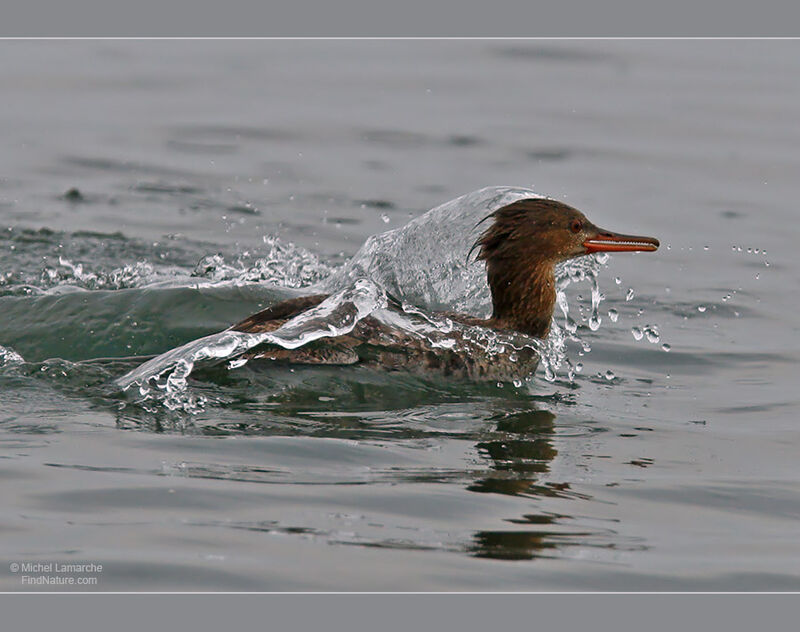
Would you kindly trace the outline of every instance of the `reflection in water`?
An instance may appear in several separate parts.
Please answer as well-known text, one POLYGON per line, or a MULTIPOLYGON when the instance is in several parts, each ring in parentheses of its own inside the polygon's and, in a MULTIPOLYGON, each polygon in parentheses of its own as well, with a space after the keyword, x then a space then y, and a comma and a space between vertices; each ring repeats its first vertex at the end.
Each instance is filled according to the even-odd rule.
POLYGON ((496 430, 504 435, 502 439, 480 442, 476 446, 480 454, 490 459, 492 475, 478 480, 467 488, 471 491, 486 493, 496 493, 516 495, 526 493, 536 480, 530 475, 548 471, 548 463, 558 454, 548 439, 553 434, 555 416, 551 411, 531 409, 506 413, 496 424, 496 430))
POLYGON ((332 543, 377 547, 442 549, 498 560, 530 560, 563 555, 569 547, 617 548, 624 544, 616 531, 604 525, 587 527, 585 521, 562 512, 546 511, 540 504, 542 499, 591 500, 571 489, 570 482, 545 480, 558 451, 554 445, 557 432, 556 413, 538 406, 557 406, 561 398, 533 397, 523 390, 448 381, 427 381, 411 375, 355 369, 306 368, 278 375, 248 367, 236 372, 211 368, 199 373, 193 386, 202 392, 206 381, 222 399, 200 416, 182 415, 168 416, 163 409, 149 412, 138 407, 127 407, 118 414, 118 427, 152 431, 202 434, 207 436, 242 435, 305 438, 313 437, 357 441, 361 446, 380 445, 402 452, 411 446, 446 447, 452 440, 471 442, 483 463, 451 461, 421 468, 417 465, 353 467, 351 462, 319 469, 287 468, 264 461, 257 464, 180 463, 171 475, 273 484, 456 484, 473 493, 514 496, 527 503, 524 514, 503 518, 510 528, 443 534, 437 544, 430 544, 421 533, 401 541, 379 530, 356 531, 347 536, 322 524, 301 525, 332 543))
MULTIPOLYGON (((504 414, 496 423, 496 430, 506 436, 497 440, 480 442, 476 445, 481 455, 491 460, 491 475, 478 479, 466 488, 472 492, 517 495, 536 495, 542 487, 536 485, 536 474, 547 472, 549 463, 554 459, 557 453, 550 440, 554 430, 555 414, 547 410, 530 409, 504 414)), ((468 550, 477 557, 511 560, 532 559, 540 555, 543 550, 556 548, 559 544, 556 538, 559 534, 544 530, 529 529, 523 530, 477 531, 468 550)), ((518 523, 551 524, 557 517, 549 515, 530 515, 524 520, 508 520, 518 523)))
POLYGON ((542 555, 542 551, 555 548, 559 545, 552 536, 559 535, 554 533, 545 531, 480 531, 475 534, 474 543, 470 551, 477 557, 508 560, 529 560, 542 555))
MULTIPOLYGON (((467 487, 468 491, 530 497, 589 498, 571 491, 569 482, 538 484, 537 475, 549 472, 549 465, 558 453, 551 441, 555 431, 555 414, 547 410, 530 408, 502 414, 496 421, 496 431, 504 436, 495 440, 478 442, 477 447, 481 455, 491 461, 489 474, 476 480, 467 487)), ((530 513, 518 518, 506 518, 507 522, 521 526, 515 529, 476 531, 467 551, 476 557, 504 560, 527 560, 554 555, 556 549, 572 546, 597 546, 611 548, 616 546, 608 540, 617 533, 609 529, 598 530, 572 529, 564 524, 574 519, 569 515, 546 513, 530 513)))

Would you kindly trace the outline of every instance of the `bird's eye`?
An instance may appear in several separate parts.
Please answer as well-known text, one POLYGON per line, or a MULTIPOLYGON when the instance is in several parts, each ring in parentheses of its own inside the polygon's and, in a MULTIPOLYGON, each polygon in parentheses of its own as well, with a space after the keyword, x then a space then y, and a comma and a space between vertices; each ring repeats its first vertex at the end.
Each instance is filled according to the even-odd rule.
POLYGON ((582 230, 583 226, 581 221, 577 220, 575 220, 571 223, 570 228, 573 233, 578 233, 582 230))

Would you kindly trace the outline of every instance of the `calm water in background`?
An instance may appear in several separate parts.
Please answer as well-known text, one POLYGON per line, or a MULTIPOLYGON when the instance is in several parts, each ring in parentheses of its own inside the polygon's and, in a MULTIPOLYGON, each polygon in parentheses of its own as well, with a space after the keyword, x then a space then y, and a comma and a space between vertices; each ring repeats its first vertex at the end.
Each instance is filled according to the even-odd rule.
MULTIPOLYGON (((727 590, 800 589, 800 497, 796 218, 800 136, 800 42, 558 41, 6 42, 0 43, 0 125, 4 140, 0 163, 0 559, 103 564, 97 588, 109 590, 727 590), (346 259, 371 234, 392 228, 451 198, 494 183, 528 186, 576 206, 603 227, 658 236, 663 246, 655 255, 611 256, 601 274, 601 329, 581 328, 591 352, 569 351, 584 366, 573 382, 538 378, 530 389, 454 383, 348 369, 218 372, 199 387, 210 400, 204 412, 187 417, 126 407, 107 382, 137 365, 133 360, 78 361, 155 353, 216 330, 287 294, 273 283, 154 287, 152 281, 185 278, 205 256, 220 254, 230 279, 282 243, 277 261, 290 285, 346 259)), ((569 287, 573 313, 589 304, 589 286, 569 287)), ((4 561, 0 589, 25 589, 4 561)))

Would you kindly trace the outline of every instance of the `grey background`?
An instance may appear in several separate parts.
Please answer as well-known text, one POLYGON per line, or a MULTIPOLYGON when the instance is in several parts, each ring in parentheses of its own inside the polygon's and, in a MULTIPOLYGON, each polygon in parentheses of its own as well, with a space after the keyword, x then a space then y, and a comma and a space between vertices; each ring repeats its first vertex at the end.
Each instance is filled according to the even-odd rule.
POLYGON ((487 2, 444 0, 407 0, 403 2, 377 3, 371 0, 339 0, 332 2, 301 0, 280 3, 251 0, 232 0, 224 3, 211 0, 142 0, 138 2, 112 3, 102 0, 76 0, 61 3, 43 0, 30 0, 11 7, 4 5, 0 36, 451 36, 613 36, 791 36, 797 34, 797 4, 784 0, 752 2, 746 0, 649 2, 633 0, 608 0, 601 2, 574 0, 544 3, 526 3, 515 0, 487 2))
POLYGON ((599 632, 610 630, 750 630, 791 621, 779 615, 796 602, 796 596, 754 595, 576 595, 572 594, 514 595, 234 595, 96 596, 75 594, 40 597, 25 595, 13 601, 6 596, 0 599, 5 621, 25 621, 30 629, 59 630, 113 629, 118 631, 147 629, 220 630, 232 627, 287 631, 338 630, 484 630, 518 624, 523 629, 572 630, 590 629, 599 632), (45 599, 48 609, 41 608, 45 599))

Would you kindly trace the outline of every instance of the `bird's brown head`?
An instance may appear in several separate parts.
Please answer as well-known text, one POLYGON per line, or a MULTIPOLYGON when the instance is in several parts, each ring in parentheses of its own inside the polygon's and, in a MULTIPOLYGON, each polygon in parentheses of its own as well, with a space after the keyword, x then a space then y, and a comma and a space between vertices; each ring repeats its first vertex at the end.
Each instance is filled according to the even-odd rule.
POLYGON ((485 219, 492 222, 472 247, 479 250, 477 259, 486 261, 488 282, 491 290, 494 309, 492 319, 499 326, 542 338, 548 333, 555 300, 555 264, 568 259, 597 252, 655 251, 659 245, 658 240, 648 237, 621 234, 601 229, 590 222, 580 211, 558 201, 540 198, 534 198, 517 201, 494 212, 485 219))

